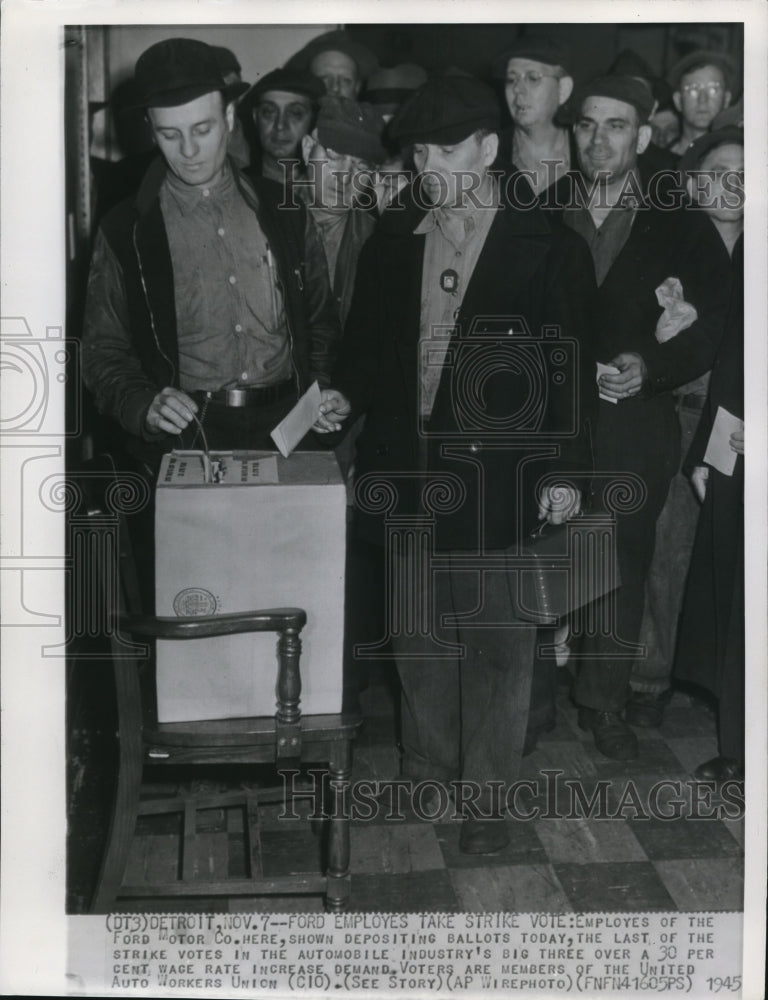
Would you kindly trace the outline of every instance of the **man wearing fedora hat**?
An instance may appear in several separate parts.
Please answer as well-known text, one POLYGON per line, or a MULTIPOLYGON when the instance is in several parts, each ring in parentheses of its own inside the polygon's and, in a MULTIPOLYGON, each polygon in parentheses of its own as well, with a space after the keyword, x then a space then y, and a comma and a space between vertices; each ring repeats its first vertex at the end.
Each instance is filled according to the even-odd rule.
POLYGON ((368 78, 378 65, 378 61, 374 53, 364 45, 356 41, 344 30, 334 30, 323 34, 313 39, 302 49, 288 60, 284 69, 307 71, 322 81, 328 94, 356 100, 368 78))
POLYGON ((490 170, 498 149, 499 106, 492 90, 471 76, 447 74, 427 81, 399 110, 391 122, 392 137, 411 149, 418 176, 412 200, 423 208, 417 226, 412 213, 389 207, 362 251, 354 293, 333 385, 321 407, 329 431, 365 412, 367 420, 357 443, 356 529, 361 538, 382 546, 389 529, 412 523, 432 537, 420 558, 440 554, 442 570, 421 577, 404 549, 386 551, 391 581, 405 581, 408 609, 393 607, 388 629, 402 685, 402 773, 447 806, 447 786, 454 785, 461 815, 460 850, 470 854, 497 853, 508 845, 504 794, 516 781, 524 741, 536 628, 519 620, 504 567, 505 552, 542 519, 559 522, 578 511, 580 482, 589 465, 586 428, 595 392, 578 361, 566 365, 569 347, 553 353, 542 347, 543 328, 567 346, 579 341, 578 356, 588 355, 589 305, 595 282, 586 246, 566 230, 554 232, 539 209, 524 211, 507 199, 490 170), (534 350, 541 381, 528 382, 526 352, 534 350), (546 483, 547 474, 558 474, 559 495, 546 483), (549 366, 554 356, 568 369, 557 374, 549 366), (516 418, 531 406, 538 416, 531 421, 516 418), (479 420, 464 421, 465 404, 479 420), (494 569, 483 570, 485 556, 494 559, 494 569), (545 388, 563 384, 562 395, 545 388), (383 509, 393 512, 388 529, 383 509), (582 410, 573 405, 578 390, 582 410))
POLYGON ((146 174, 136 197, 117 205, 103 220, 94 247, 83 333, 83 375, 100 411, 120 424, 128 451, 153 468, 163 452, 175 446, 200 447, 202 426, 209 447, 271 448, 269 432, 313 380, 328 385, 339 329, 328 284, 322 248, 304 211, 278 212, 279 188, 246 179, 226 155, 234 118, 233 93, 224 80, 216 51, 202 42, 178 37, 154 44, 136 61, 136 84, 160 154, 146 174))

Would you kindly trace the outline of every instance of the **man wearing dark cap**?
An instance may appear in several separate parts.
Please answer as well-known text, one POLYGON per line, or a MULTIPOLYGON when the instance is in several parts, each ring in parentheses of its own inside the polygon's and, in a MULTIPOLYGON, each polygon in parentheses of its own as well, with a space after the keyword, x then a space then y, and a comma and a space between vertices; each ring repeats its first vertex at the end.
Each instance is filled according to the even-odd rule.
POLYGON ((682 155, 694 140, 708 131, 717 115, 730 106, 733 90, 734 64, 732 59, 724 53, 700 51, 690 54, 679 61, 670 72, 669 81, 673 89, 673 101, 682 118, 682 128, 679 140, 670 148, 673 153, 682 155))
POLYGON ((369 209, 373 202, 372 174, 386 156, 381 137, 384 126, 382 118, 372 106, 341 97, 327 95, 321 98, 315 129, 302 139, 302 153, 307 169, 307 183, 303 189, 309 211, 320 233, 328 264, 329 275, 342 322, 346 319, 352 295, 358 258, 363 245, 373 231, 375 220, 369 209))
POLYGON ((357 413, 367 414, 356 456, 356 531, 368 541, 383 546, 386 532, 411 525, 428 541, 411 559, 406 538, 386 549, 391 590, 389 631, 402 685, 403 774, 447 806, 446 786, 456 781, 457 810, 464 816, 459 847, 465 853, 496 853, 508 844, 503 798, 517 776, 525 732, 536 628, 519 621, 506 572, 506 551, 543 519, 558 523, 578 511, 580 482, 589 462, 583 434, 595 383, 580 381, 581 409, 576 417, 573 404, 581 369, 573 353, 542 348, 542 329, 549 329, 560 347, 589 334, 588 310, 594 282, 587 248, 566 229, 555 234, 539 210, 523 211, 509 201, 489 171, 498 151, 499 108, 493 90, 468 75, 432 78, 405 103, 391 122, 393 138, 411 147, 418 175, 414 201, 422 205, 422 218, 415 227, 411 213, 388 208, 386 224, 364 246, 334 384, 321 408, 330 431, 357 413), (563 384, 563 394, 535 388, 523 373, 532 343, 539 386, 563 384), (556 356, 567 369, 556 376, 549 366, 556 356), (533 408, 536 416, 521 423, 517 415, 533 408), (432 570, 430 559, 441 558, 440 571, 432 570), (557 496, 548 473, 563 487, 557 496))
POLYGON ((574 82, 568 70, 569 56, 565 47, 557 41, 546 37, 527 36, 516 41, 514 45, 494 59, 494 75, 504 83, 505 98, 514 126, 511 133, 503 136, 501 156, 518 170, 524 171, 535 193, 539 195, 557 183, 571 167, 572 157, 570 132, 555 120, 558 111, 571 95, 574 82))
POLYGON ((124 431, 129 451, 152 467, 171 446, 201 446, 200 426, 210 447, 239 448, 271 447, 269 432, 314 378, 327 386, 339 332, 326 275, 322 249, 305 212, 279 213, 275 196, 263 185, 253 186, 227 158, 227 145, 235 112, 214 51, 202 42, 181 38, 159 42, 143 53, 136 65, 136 81, 160 154, 148 171, 136 198, 120 204, 103 219, 95 244, 88 290, 83 339, 83 374, 101 412, 115 420, 124 431))
POLYGON ((377 65, 377 58, 368 48, 350 37, 348 33, 342 30, 335 30, 324 34, 312 40, 286 63, 285 69, 308 71, 323 82, 327 93, 355 100, 358 96, 365 82, 377 65))
POLYGON ((244 100, 246 107, 250 109, 257 135, 258 147, 253 156, 251 166, 258 174, 285 185, 294 177, 301 158, 301 141, 313 126, 319 99, 326 93, 322 82, 310 73, 296 70, 276 69, 255 83, 244 100))
POLYGON ((595 452, 595 504, 616 511, 618 560, 622 582, 614 597, 615 617, 608 599, 597 602, 598 620, 612 626, 601 634, 583 636, 579 669, 574 689, 581 728, 592 730, 597 748, 608 757, 626 760, 638 755, 637 737, 623 718, 644 603, 644 587, 654 547, 655 526, 680 459, 680 432, 672 390, 702 374, 711 366, 722 332, 729 291, 723 281, 723 246, 708 221, 690 210, 657 203, 636 161, 650 140, 653 99, 646 85, 629 77, 607 76, 585 85, 577 96, 574 132, 581 171, 592 189, 582 205, 565 211, 564 223, 580 233, 591 248, 599 288, 597 317, 598 361, 608 366, 598 378, 601 396, 595 452), (616 506, 616 487, 628 473, 633 497, 616 506), (682 311, 686 315, 675 330, 670 327, 682 311))

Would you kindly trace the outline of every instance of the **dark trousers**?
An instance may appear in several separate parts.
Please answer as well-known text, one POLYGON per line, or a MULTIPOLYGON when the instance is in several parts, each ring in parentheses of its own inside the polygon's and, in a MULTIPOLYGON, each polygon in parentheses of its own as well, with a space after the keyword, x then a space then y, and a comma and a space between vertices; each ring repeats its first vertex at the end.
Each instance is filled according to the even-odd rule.
MULTIPOLYGON (((404 776, 417 780, 462 781, 476 783, 481 790, 477 803, 486 810, 491 803, 490 780, 510 785, 517 779, 526 728, 536 627, 515 621, 506 572, 499 571, 483 573, 481 590, 479 573, 460 569, 460 553, 449 553, 449 569, 431 573, 430 592, 414 594, 420 607, 431 605, 433 629, 422 630, 401 619, 390 621, 392 643, 402 687, 402 768, 404 776), (453 623, 444 618, 456 615, 472 619, 453 623)), ((393 557, 393 573, 408 578, 402 557, 393 557)))
POLYGON ((678 468, 680 457, 680 436, 677 418, 671 398, 647 401, 639 400, 613 405, 602 401, 596 437, 596 455, 595 500, 598 507, 616 510, 616 536, 621 585, 616 591, 595 603, 594 610, 597 621, 609 625, 605 633, 600 627, 581 637, 578 646, 578 669, 573 695, 577 704, 600 711, 621 712, 630 694, 629 682, 644 609, 645 585, 654 550, 656 522, 664 506, 671 480, 678 468), (638 476, 642 487, 636 501, 620 497, 621 474, 627 472, 638 476))

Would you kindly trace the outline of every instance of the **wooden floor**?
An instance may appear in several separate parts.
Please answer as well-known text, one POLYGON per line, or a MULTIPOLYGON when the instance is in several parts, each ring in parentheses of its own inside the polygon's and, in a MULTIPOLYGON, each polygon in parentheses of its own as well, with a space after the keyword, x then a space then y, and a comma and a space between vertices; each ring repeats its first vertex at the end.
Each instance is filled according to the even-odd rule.
MULTIPOLYGON (((459 822, 448 813, 438 822, 423 821, 406 807, 399 819, 386 818, 386 804, 373 819, 352 819, 352 909, 362 911, 486 911, 735 910, 742 909, 744 820, 708 817, 721 805, 730 817, 739 809, 691 780, 693 768, 716 753, 715 720, 711 708, 687 694, 676 692, 659 729, 638 729, 641 755, 630 763, 611 762, 595 750, 591 737, 579 730, 566 683, 567 671, 561 671, 557 726, 523 762, 521 778, 538 783, 540 816, 529 820, 509 820, 510 846, 495 856, 468 856, 458 853, 459 822), (574 782, 586 800, 597 794, 591 813, 575 798, 574 782), (546 807, 555 788, 558 806, 546 807)), ((69 910, 84 913, 107 812, 108 784, 87 775, 94 770, 75 766, 70 795, 71 816, 69 910)), ((392 670, 377 668, 361 696, 366 724, 355 750, 353 780, 384 782, 397 777, 396 684, 392 670)), ((317 870, 321 848, 308 820, 309 801, 297 803, 298 819, 279 819, 280 805, 263 807, 261 821, 265 875, 317 870)), ((243 815, 236 809, 201 812, 198 822, 198 869, 201 878, 245 875, 243 815)), ((179 866, 179 821, 173 817, 145 817, 139 822, 129 864, 130 882, 173 877, 179 866)), ((121 901, 115 908, 126 911, 190 909, 221 912, 321 910, 320 898, 242 899, 121 901)), ((201 792, 258 783, 251 771, 217 772, 198 781, 201 792)), ((163 781, 145 785, 149 797, 173 794, 178 788, 163 775, 163 781)), ((93 733, 80 732, 81 765, 93 749, 93 733)), ((520 811, 530 811, 532 799, 520 794, 520 811)))

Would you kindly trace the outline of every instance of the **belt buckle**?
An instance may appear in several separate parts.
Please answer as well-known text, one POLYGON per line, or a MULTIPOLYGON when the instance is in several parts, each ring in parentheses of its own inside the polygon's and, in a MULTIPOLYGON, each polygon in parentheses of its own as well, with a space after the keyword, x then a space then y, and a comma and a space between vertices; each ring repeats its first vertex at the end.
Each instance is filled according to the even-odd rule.
POLYGON ((227 405, 235 407, 241 407, 246 405, 247 399, 247 394, 246 390, 236 388, 228 390, 227 395, 227 405))

